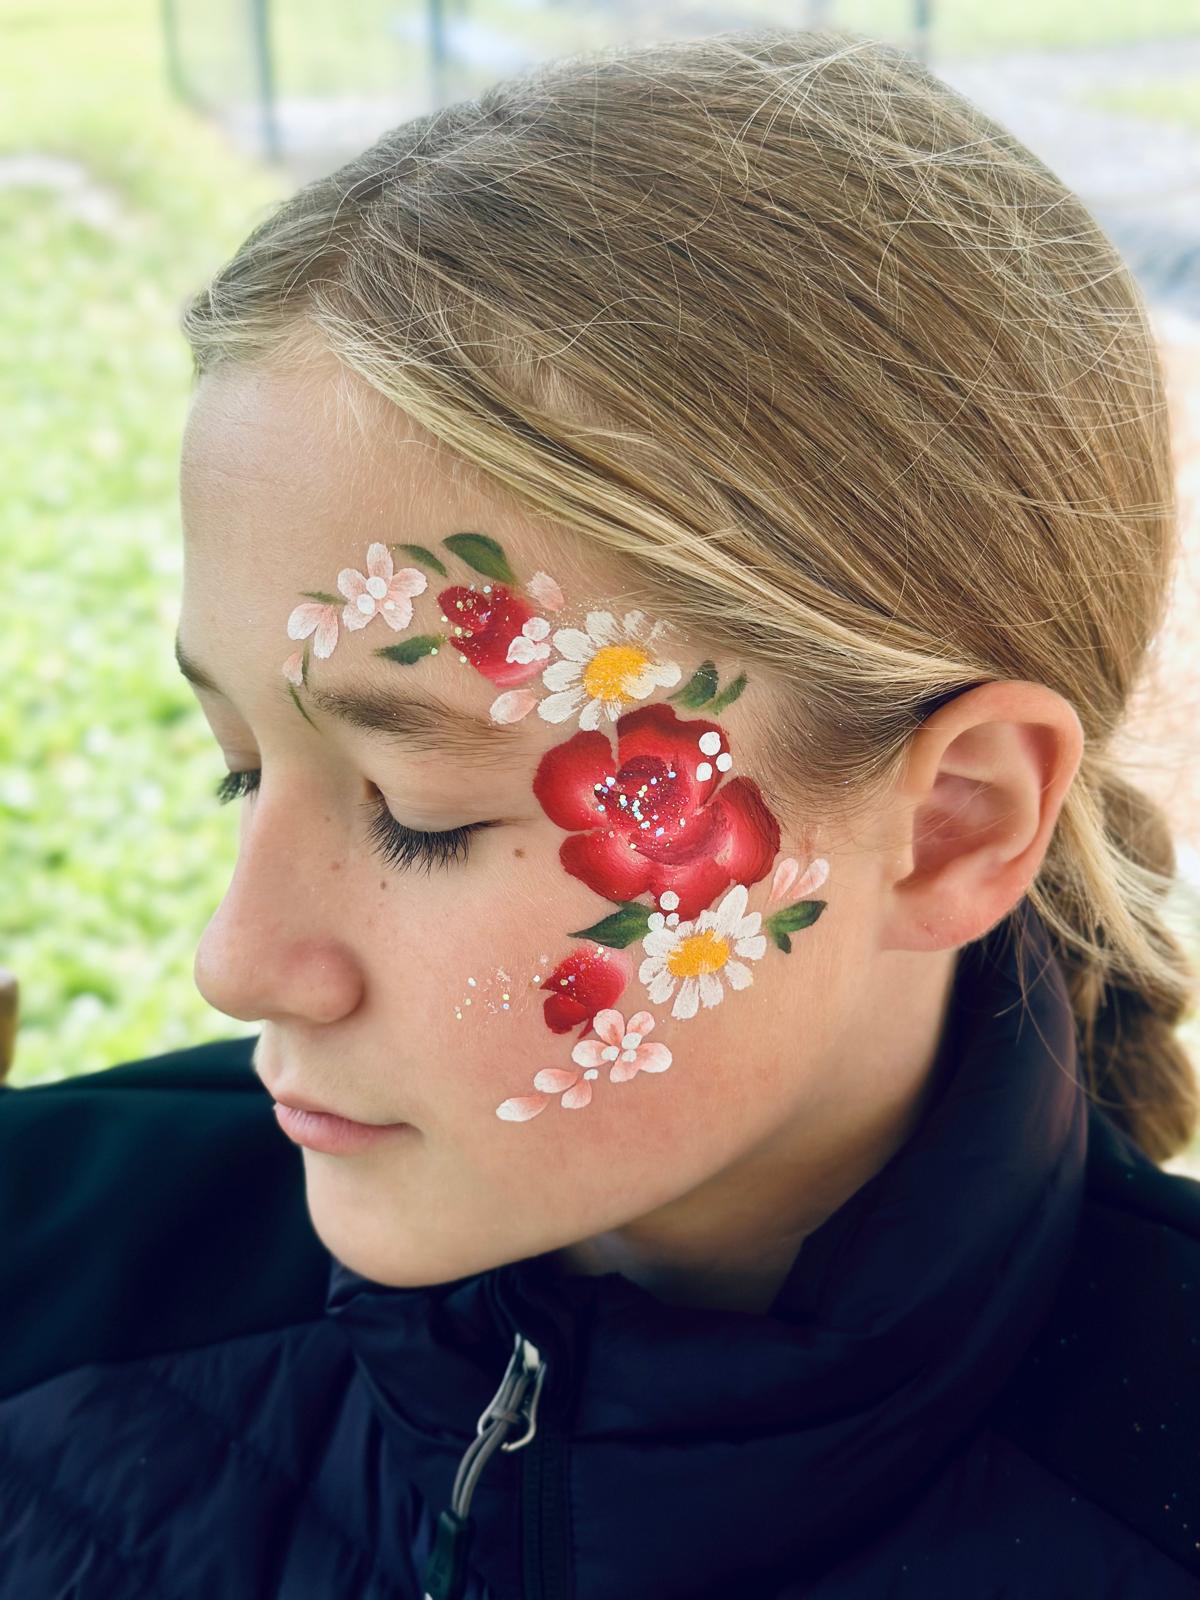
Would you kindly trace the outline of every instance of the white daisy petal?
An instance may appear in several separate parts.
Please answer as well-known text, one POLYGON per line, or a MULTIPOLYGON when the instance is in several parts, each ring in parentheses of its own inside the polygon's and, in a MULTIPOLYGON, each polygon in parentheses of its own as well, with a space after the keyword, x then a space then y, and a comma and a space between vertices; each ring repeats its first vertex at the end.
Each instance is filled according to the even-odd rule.
POLYGON ((552 723, 562 722, 571 716, 584 697, 581 688, 547 696, 538 702, 538 713, 545 720, 552 723))
POLYGON ((598 728, 601 712, 601 701, 590 699, 580 714, 579 723, 580 728, 592 732, 598 728))
POLYGON ((729 936, 744 914, 748 896, 747 887, 743 884, 736 884, 729 889, 716 909, 712 926, 722 936, 729 936))
POLYGON ((761 934, 753 937, 739 939, 735 942, 734 949, 737 955, 751 959, 760 959, 765 952, 767 943, 766 936, 761 934))
POLYGON ((590 661, 595 652, 595 642, 582 630, 571 628, 562 628, 554 632, 554 645, 563 656, 578 662, 590 661))
POLYGON ((652 930, 643 936, 642 945, 648 956, 663 957, 677 946, 678 941, 675 931, 664 928, 652 930))
POLYGON ((723 975, 728 981, 731 987, 736 990, 744 989, 752 983, 753 977, 751 970, 740 962, 731 959, 726 962, 723 969, 723 975))
POLYGON ((568 659, 561 659, 553 662, 545 668, 542 674, 542 683, 548 690, 557 691, 566 689, 579 682, 581 671, 581 663, 568 659))
MULTIPOLYGON (((695 1015, 699 1005, 699 986, 695 978, 690 977, 683 980, 671 1012, 672 1016, 679 1019, 687 1019, 695 1015)), ((651 1000, 656 999, 652 991, 651 1000)))
POLYGON ((733 931, 733 937, 740 938, 753 936, 760 931, 761 919, 761 912, 756 912, 742 917, 733 931))
POLYGON ((623 690, 626 694, 635 698, 642 699, 653 693, 659 682, 653 664, 649 664, 638 672, 626 678, 622 685, 623 690))
POLYGON ((592 641, 601 646, 619 642, 620 635, 611 612, 597 610, 586 613, 585 626, 592 641))
POLYGON ((642 636, 646 620, 645 613, 639 610, 635 610, 625 613, 623 620, 624 631, 628 636, 637 639, 642 636))
POLYGON ((675 661, 661 661, 654 664, 650 670, 654 673, 657 686, 668 687, 678 682, 682 675, 682 667, 675 661))
POLYGON ((676 979, 668 970, 664 969, 653 978, 648 987, 648 996, 652 1003, 663 1004, 670 998, 675 989, 676 979))
POLYGON ((701 972, 699 976, 699 994, 702 1005, 708 1007, 718 1004, 723 998, 724 991, 720 979, 716 973, 710 972, 701 972))
POLYGON ((665 970, 665 956, 661 954, 650 954, 642 961, 638 969, 638 981, 644 984, 650 984, 661 973, 665 970))

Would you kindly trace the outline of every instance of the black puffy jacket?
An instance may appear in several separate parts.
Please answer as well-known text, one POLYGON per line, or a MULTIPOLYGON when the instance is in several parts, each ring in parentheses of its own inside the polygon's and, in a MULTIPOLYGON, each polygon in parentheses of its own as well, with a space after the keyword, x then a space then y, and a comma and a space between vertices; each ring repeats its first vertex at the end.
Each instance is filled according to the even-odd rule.
POLYGON ((1086 1098, 1076 1077, 1072 1017, 1043 926, 1034 917, 1025 1006, 1011 943, 992 935, 961 953, 951 1014, 952 1063, 917 1130, 886 1165, 805 1241, 767 1314, 671 1307, 620 1275, 566 1276, 539 1256, 431 1287, 395 1290, 364 1279, 330 1256, 310 1228, 300 1152, 283 1137, 249 1061, 253 1038, 230 1039, 44 1086, 0 1091, 0 1598, 11 1600, 631 1600, 1189 1600, 1200 1597, 1200 1183, 1158 1169, 1086 1098))

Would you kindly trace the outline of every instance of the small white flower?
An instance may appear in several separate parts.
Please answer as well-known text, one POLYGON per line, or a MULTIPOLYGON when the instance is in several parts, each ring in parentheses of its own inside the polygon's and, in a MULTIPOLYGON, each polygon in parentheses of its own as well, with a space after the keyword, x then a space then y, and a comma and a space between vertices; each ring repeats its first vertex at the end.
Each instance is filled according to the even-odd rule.
POLYGON ((536 616, 525 621, 520 635, 515 636, 509 643, 506 658, 508 662, 528 663, 548 658, 550 654, 550 645, 544 641, 550 630, 548 619, 536 616))
POLYGON ((743 989, 752 983, 752 971, 744 962, 761 958, 766 949, 766 936, 760 933, 761 913, 745 914, 748 892, 746 885, 734 884, 715 909, 704 910, 695 921, 682 921, 672 928, 660 910, 648 916, 648 931, 641 942, 646 953, 637 973, 640 981, 647 986, 650 1002, 663 1005, 679 988, 670 1014, 682 1020, 694 1016, 701 1005, 709 1008, 724 999, 723 978, 735 989, 743 989))
POLYGON ((647 631, 644 612, 628 611, 619 625, 610 612, 592 611, 586 615, 586 631, 567 627, 554 631, 554 644, 562 658, 551 663, 542 674, 542 684, 552 692, 538 703, 538 713, 550 723, 568 720, 580 707, 579 727, 588 731, 598 728, 602 709, 614 723, 634 701, 645 699, 659 687, 672 687, 682 677, 679 663, 658 658, 655 646, 668 624, 659 622, 647 631))

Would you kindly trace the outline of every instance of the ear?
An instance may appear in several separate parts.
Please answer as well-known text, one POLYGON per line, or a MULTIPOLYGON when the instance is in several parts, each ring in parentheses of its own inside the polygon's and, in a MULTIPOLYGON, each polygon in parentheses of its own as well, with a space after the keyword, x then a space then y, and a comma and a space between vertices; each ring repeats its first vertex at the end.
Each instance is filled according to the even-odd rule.
POLYGON ((1062 696, 1040 683, 1000 680, 966 691, 932 713, 911 739, 907 762, 895 798, 899 842, 888 865, 886 887, 889 897, 881 934, 884 947, 927 951, 960 947, 983 935, 1020 902, 1040 868, 1064 799, 1083 755, 1084 733, 1076 711, 1062 696))

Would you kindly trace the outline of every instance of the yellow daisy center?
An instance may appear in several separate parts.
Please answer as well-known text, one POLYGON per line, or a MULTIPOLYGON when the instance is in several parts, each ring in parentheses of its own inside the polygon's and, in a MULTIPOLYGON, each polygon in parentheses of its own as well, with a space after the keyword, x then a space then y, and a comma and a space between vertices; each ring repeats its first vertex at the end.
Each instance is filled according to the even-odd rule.
POLYGON ((726 962, 730 953, 728 940, 718 937, 710 928, 684 938, 668 955, 666 964, 669 971, 675 976, 681 978, 694 977, 719 970, 726 962))
POLYGON ((635 698, 626 691, 625 684, 643 670, 651 658, 642 648, 628 644, 618 644, 601 647, 589 662, 582 676, 583 686, 592 698, 607 701, 621 701, 635 698))

